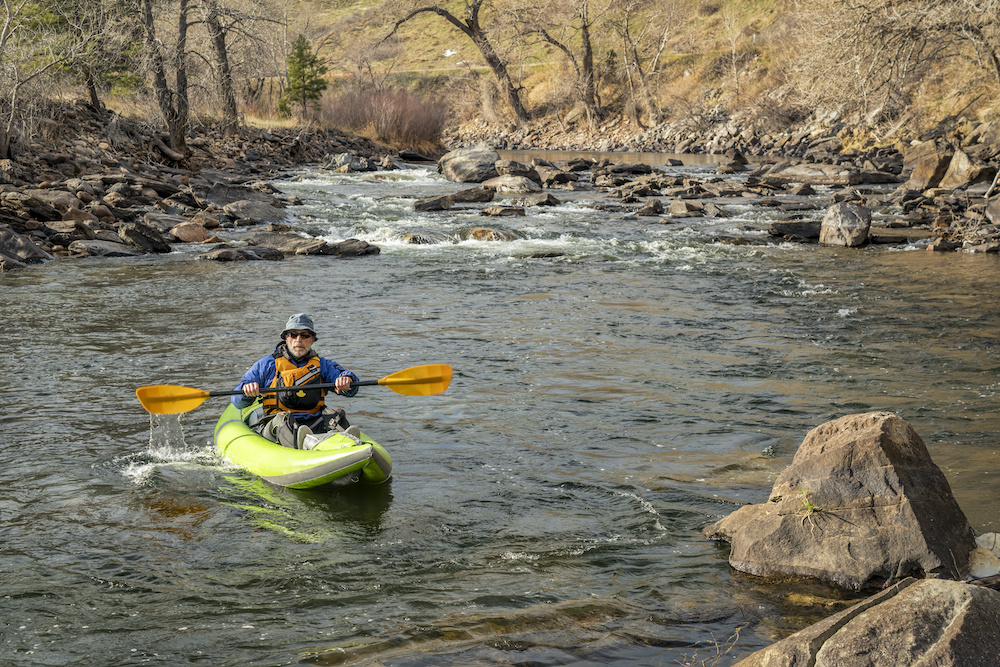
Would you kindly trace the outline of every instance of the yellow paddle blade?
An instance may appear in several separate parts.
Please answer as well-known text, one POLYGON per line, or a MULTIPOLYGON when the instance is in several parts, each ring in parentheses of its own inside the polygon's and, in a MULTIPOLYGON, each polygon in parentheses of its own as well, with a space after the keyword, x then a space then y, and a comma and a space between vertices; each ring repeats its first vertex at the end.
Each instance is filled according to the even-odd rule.
POLYGON ((210 396, 210 392, 189 387, 174 385, 151 385, 137 388, 136 393, 138 400, 147 411, 154 414, 175 414, 187 412, 193 410, 202 404, 210 396))
POLYGON ((431 364, 404 369, 378 380, 378 385, 387 386, 398 394, 414 396, 431 395, 440 393, 445 391, 449 385, 452 377, 452 368, 446 364, 431 364))

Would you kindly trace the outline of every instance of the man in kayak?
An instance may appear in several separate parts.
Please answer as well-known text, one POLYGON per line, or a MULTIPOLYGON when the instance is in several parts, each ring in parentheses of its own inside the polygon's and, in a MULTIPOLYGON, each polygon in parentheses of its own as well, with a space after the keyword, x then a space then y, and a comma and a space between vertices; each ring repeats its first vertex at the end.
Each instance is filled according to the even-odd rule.
POLYGON ((324 398, 327 391, 320 389, 308 389, 310 384, 335 384, 335 393, 352 398, 359 389, 351 383, 358 381, 358 377, 335 362, 320 356, 311 347, 317 337, 313 321, 309 314, 293 314, 287 321, 281 335, 282 340, 271 354, 260 359, 243 376, 240 384, 234 388, 244 393, 232 398, 233 405, 241 409, 248 407, 256 397, 263 396, 263 405, 251 414, 247 424, 266 438, 287 447, 301 449, 306 435, 325 432, 338 427, 354 437, 358 427, 350 427, 342 409, 326 407, 324 398), (295 391, 271 392, 261 393, 261 388, 275 388, 298 387, 295 391))

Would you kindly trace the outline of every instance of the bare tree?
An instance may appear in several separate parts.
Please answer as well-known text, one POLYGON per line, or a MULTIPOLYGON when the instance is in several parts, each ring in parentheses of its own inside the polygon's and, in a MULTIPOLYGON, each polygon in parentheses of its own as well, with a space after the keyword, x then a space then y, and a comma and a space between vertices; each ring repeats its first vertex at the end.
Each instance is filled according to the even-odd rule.
POLYGON ((226 41, 228 28, 223 26, 223 17, 225 9, 216 0, 205 0, 200 6, 204 22, 210 41, 214 58, 217 86, 222 103, 222 113, 221 126, 225 134, 234 134, 238 131, 239 119, 232 70, 229 60, 229 55, 226 41))
MULTIPOLYGON (((669 38, 682 20, 683 15, 679 0, 669 0, 657 2, 648 0, 625 0, 611 23, 622 42, 623 61, 628 89, 635 109, 644 109, 649 126, 654 126, 660 123, 660 108, 655 99, 655 81, 660 69, 669 38)), ((637 113, 636 121, 642 127, 642 122, 637 113)))
POLYGON ((401 12, 401 18, 397 19, 385 39, 395 35, 401 26, 415 17, 425 13, 435 14, 443 18, 463 32, 475 45, 495 77, 500 89, 512 111, 519 122, 527 122, 529 115, 520 98, 519 90, 514 84, 507 69, 508 65, 499 54, 491 41, 489 32, 481 25, 481 13, 489 0, 465 0, 464 9, 464 18, 459 18, 440 4, 428 4, 420 6, 411 6, 408 11, 401 12))
POLYGON ((180 161, 186 157, 186 135, 190 120, 187 69, 187 39, 189 0, 179 0, 177 14, 177 33, 176 42, 171 52, 165 53, 162 43, 158 38, 154 19, 153 4, 154 0, 140 0, 141 17, 153 81, 154 94, 161 113, 167 125, 169 137, 169 147, 159 146, 160 150, 169 158, 180 161), (166 65, 168 59, 173 62, 175 85, 172 89, 168 84, 166 65))
POLYGON ((19 133, 29 133, 33 114, 44 101, 42 90, 31 90, 42 78, 72 60, 86 47, 93 34, 82 29, 68 40, 50 24, 52 20, 61 20, 68 24, 72 15, 61 16, 60 11, 67 8, 56 4, 52 7, 54 19, 41 16, 36 2, 28 0, 2 0, 0 7, 0 158, 12 158, 12 147, 19 133))
MULTIPOLYGON (((196 0, 198 4, 191 6, 201 18, 190 23, 191 27, 203 26, 208 39, 207 47, 202 45, 211 55, 203 58, 211 68, 222 112, 221 127, 226 134, 233 134, 239 129, 239 113, 236 87, 239 65, 247 61, 260 61, 260 53, 268 51, 266 40, 260 27, 274 28, 284 24, 277 16, 277 10, 266 0, 196 0)), ((197 53, 198 46, 191 46, 192 53, 197 53)))
POLYGON ((594 61, 594 41, 592 36, 595 28, 610 13, 611 5, 602 0, 552 0, 544 4, 523 5, 514 13, 522 35, 535 35, 545 42, 555 46, 566 58, 576 74, 578 97, 585 107, 591 128, 600 115, 601 107, 594 61))
POLYGON ((995 87, 1000 86, 1000 0, 811 0, 797 4, 804 24, 803 38, 809 41, 801 62, 801 90, 804 98, 813 102, 836 104, 847 110, 864 114, 875 123, 894 119, 910 102, 909 96, 921 80, 938 74, 943 63, 960 60, 971 64, 975 76, 988 76, 995 87))

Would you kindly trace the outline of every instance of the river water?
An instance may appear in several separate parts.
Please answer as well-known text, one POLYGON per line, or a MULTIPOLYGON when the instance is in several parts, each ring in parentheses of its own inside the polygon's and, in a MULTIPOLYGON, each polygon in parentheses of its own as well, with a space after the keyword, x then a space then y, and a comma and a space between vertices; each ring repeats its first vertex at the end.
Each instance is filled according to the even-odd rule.
MULTIPOLYGON (((278 187, 303 199, 298 225, 334 240, 357 236, 382 247, 382 254, 363 258, 293 257, 281 262, 202 263, 193 245, 159 258, 62 260, 0 277, 0 309, 9 352, 2 360, 4 410, 0 419, 0 650, 9 664, 24 665, 470 665, 727 664, 842 607, 852 598, 819 585, 766 585, 729 570, 726 547, 704 541, 700 530, 746 502, 761 502, 809 429, 847 413, 894 410, 920 432, 976 531, 996 531, 1000 465, 996 400, 1000 362, 1000 260, 997 256, 927 253, 920 245, 853 250, 791 244, 729 245, 712 240, 731 233, 767 242, 763 226, 786 213, 738 199, 720 202, 729 217, 667 223, 592 208, 595 193, 555 191, 564 204, 516 218, 482 218, 471 210, 414 214, 414 197, 458 190, 425 167, 398 172, 343 175, 306 171, 278 187), (352 420, 385 445, 394 458, 394 479, 383 488, 297 491, 273 487, 219 460, 209 440, 224 397, 180 417, 150 418, 134 398, 136 386, 164 383, 228 390, 251 363, 272 348, 287 316, 304 310, 317 318, 317 350, 371 380, 425 362, 454 366, 452 386, 440 396, 408 397, 374 386, 343 402, 352 420), (515 241, 458 241, 462 229, 496 226, 516 234, 515 241), (421 246, 402 242, 412 232, 435 242, 421 246)), ((707 179, 711 164, 668 168, 707 179)))

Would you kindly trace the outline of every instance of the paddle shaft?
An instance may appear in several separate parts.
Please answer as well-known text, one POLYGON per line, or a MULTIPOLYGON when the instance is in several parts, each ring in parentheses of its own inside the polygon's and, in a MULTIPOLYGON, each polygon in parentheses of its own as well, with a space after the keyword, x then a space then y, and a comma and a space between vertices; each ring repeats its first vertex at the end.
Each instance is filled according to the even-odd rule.
MULTIPOLYGON (((260 393, 274 393, 303 390, 326 389, 335 389, 336 385, 332 383, 322 383, 318 384, 308 384, 297 387, 265 388, 260 389, 260 393)), ((226 391, 208 391, 208 397, 240 395, 244 393, 242 390, 230 390, 226 391)), ((351 387, 379 385, 379 380, 367 380, 363 381, 352 381, 351 387)))

